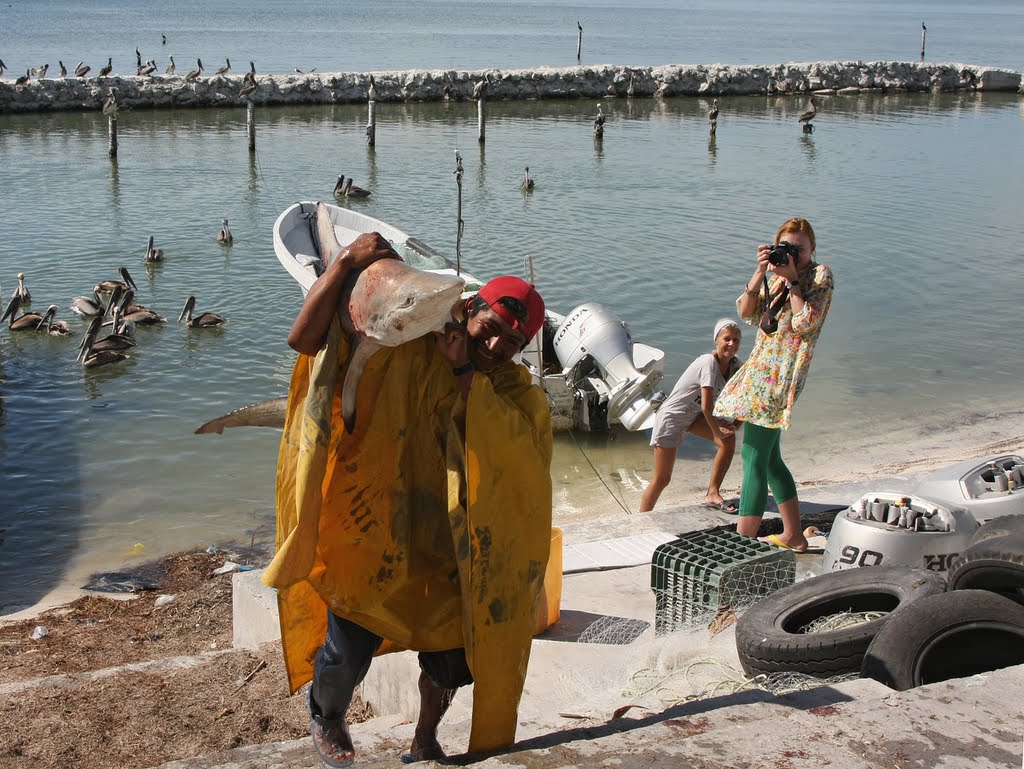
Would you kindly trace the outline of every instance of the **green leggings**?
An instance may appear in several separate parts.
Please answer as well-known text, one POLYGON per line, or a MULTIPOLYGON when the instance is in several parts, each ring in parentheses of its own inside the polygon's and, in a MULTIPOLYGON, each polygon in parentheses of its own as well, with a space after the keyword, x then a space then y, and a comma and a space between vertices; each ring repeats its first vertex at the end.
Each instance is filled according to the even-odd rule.
POLYGON ((767 500, 767 492, 770 487, 777 504, 795 498, 798 492, 793 478, 782 458, 780 448, 781 430, 762 427, 748 422, 744 424, 743 432, 742 455, 744 470, 738 516, 763 516, 767 500))

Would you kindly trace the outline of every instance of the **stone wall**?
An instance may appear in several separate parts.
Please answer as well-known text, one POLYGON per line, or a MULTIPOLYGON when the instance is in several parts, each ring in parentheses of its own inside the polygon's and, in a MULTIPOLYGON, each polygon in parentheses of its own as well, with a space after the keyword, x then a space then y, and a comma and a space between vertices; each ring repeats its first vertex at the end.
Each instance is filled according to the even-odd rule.
MULTIPOLYGON (((477 82, 487 79, 486 98, 496 100, 593 98, 621 96, 657 97, 877 91, 949 91, 961 89, 1016 91, 1021 85, 1021 73, 1003 69, 953 63, 863 62, 795 62, 763 66, 697 65, 668 65, 650 68, 610 66, 471 71, 419 70, 373 73, 377 102, 460 100, 471 99, 477 82)), ((212 76, 189 82, 179 76, 120 76, 103 78, 34 80, 17 87, 12 79, 0 79, 0 113, 98 109, 114 87, 121 105, 133 107, 185 107, 240 106, 246 103, 239 95, 243 76, 212 76)), ((314 73, 302 75, 260 75, 257 90, 250 96, 258 105, 366 102, 370 76, 366 73, 314 73)))

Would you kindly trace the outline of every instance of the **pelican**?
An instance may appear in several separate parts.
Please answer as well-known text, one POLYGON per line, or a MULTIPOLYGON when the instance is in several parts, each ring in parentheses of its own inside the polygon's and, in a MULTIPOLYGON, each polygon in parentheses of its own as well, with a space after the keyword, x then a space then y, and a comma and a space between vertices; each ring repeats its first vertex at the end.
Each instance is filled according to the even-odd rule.
POLYGON ((167 322, 164 318, 154 311, 141 305, 133 303, 134 297, 134 292, 126 289, 116 306, 118 311, 123 324, 130 323, 144 325, 153 325, 167 322))
POLYGON ((525 171, 524 178, 520 185, 520 189, 524 191, 529 191, 533 190, 535 185, 534 180, 530 178, 529 173, 529 167, 525 167, 525 171))
POLYGON ((141 68, 143 65, 142 56, 137 46, 135 52, 137 60, 137 68, 141 68))
POLYGON ((154 236, 150 234, 147 249, 144 256, 144 263, 151 263, 162 262, 164 259, 164 253, 163 249, 154 248, 154 236))
POLYGON ((45 78, 49 68, 49 64, 47 63, 42 66, 42 67, 37 69, 35 74, 36 74, 38 80, 42 80, 45 78))
POLYGON ((142 76, 150 76, 154 74, 157 69, 157 66, 155 60, 149 59, 145 65, 140 66, 137 70, 137 75, 142 76))
POLYGON ((633 98, 635 95, 635 91, 634 76, 631 71, 629 84, 626 93, 628 98, 633 98))
POLYGON ((83 340, 79 354, 76 359, 84 368, 91 368, 123 361, 129 357, 117 349, 94 349, 98 343, 95 340, 95 335, 98 331, 98 327, 95 333, 91 328, 83 340))
POLYGON ((175 74, 176 66, 172 55, 169 58, 169 63, 165 71, 165 74, 171 75, 175 74))
POLYGON ((201 60, 197 58, 197 69, 190 71, 185 77, 186 82, 195 82, 200 77, 203 72, 203 66, 201 60))
POLYGON ((20 272, 17 275, 18 283, 18 287, 14 290, 13 295, 18 297, 22 305, 26 305, 31 303, 31 295, 24 283, 24 273, 20 272))
POLYGON ((193 318, 193 312, 196 301, 195 297, 190 295, 185 304, 178 321, 180 323, 184 320, 187 327, 194 328, 205 328, 219 326, 226 323, 226 319, 218 314, 211 312, 205 312, 193 318))
POLYGON ((229 73, 231 68, 230 61, 227 57, 225 65, 219 68, 215 72, 215 76, 223 76, 229 73))
POLYGON ((345 192, 344 181, 346 176, 342 175, 339 175, 336 184, 334 188, 334 195, 339 197, 344 196, 345 192))
POLYGON ((598 113, 594 120, 594 133, 599 136, 603 134, 603 126, 605 122, 605 117, 603 113, 602 105, 598 104, 598 113))
POLYGON ((114 86, 109 89, 109 96, 103 103, 101 107, 102 113, 108 116, 116 116, 119 106, 117 99, 117 90, 114 86))
POLYGON ((63 62, 59 60, 58 62, 59 66, 60 76, 62 79, 67 77, 67 70, 63 62))
POLYGON ((798 117, 798 123, 809 123, 815 118, 818 104, 814 96, 810 97, 810 108, 798 117))
POLYGON ((98 74, 97 79, 101 78, 106 77, 111 74, 112 70, 112 57, 108 57, 108 61, 106 65, 102 67, 98 74))
POLYGON ((101 318, 94 318, 85 336, 79 346, 80 352, 88 346, 97 351, 104 350, 116 350, 123 351, 134 347, 138 344, 132 337, 135 331, 134 324, 130 324, 130 334, 127 330, 127 324, 119 320, 118 315, 119 311, 116 307, 113 323, 114 330, 106 337, 96 340, 102 326, 107 324, 103 324, 101 318))
POLYGON ((372 193, 365 189, 353 185, 353 180, 350 176, 346 182, 344 192, 344 197, 355 198, 368 198, 372 193))
POLYGON ((117 269, 124 281, 108 280, 102 281, 95 286, 93 290, 98 293, 109 293, 118 288, 124 290, 130 287, 136 290, 137 286, 129 274, 126 268, 122 266, 117 269))
POLYGON ((167 40, 165 35, 163 34, 161 35, 162 39, 162 45, 166 45, 167 40))
POLYGON ((107 312, 107 307, 98 293, 94 291, 91 297, 83 295, 74 297, 71 301, 69 308, 72 312, 83 317, 98 316, 104 316, 107 312))
POLYGON ((256 85, 256 73, 254 61, 250 61, 250 69, 243 78, 243 82, 247 82, 256 85))
POLYGON ((83 61, 80 61, 76 67, 74 71, 76 78, 85 78, 91 70, 91 66, 85 65, 83 61))
POLYGON ((9 329, 13 331, 28 330, 34 330, 38 328, 43 317, 42 313, 32 312, 23 312, 20 316, 16 315, 21 308, 22 303, 19 297, 16 295, 12 297, 4 314, 0 319, 0 323, 9 318, 9 329))
POLYGON ((29 82, 31 77, 30 73, 30 69, 26 69, 26 74, 18 77, 15 81, 15 86, 17 87, 25 85, 29 82))
POLYGON ((4 72, 7 68, 6 64, 4 63, 2 59, 0 59, 0 76, 2 76, 4 72))
POLYGON ((255 81, 243 80, 244 84, 238 93, 241 98, 246 98, 257 90, 257 85, 255 81))
POLYGON ((367 97, 368 101, 376 101, 376 91, 374 79, 372 75, 369 75, 369 85, 367 93, 367 97))
POLYGON ((474 85, 473 98, 478 100, 483 97, 485 89, 488 83, 486 77, 479 81, 474 85))
POLYGON ((708 113, 708 121, 714 123, 712 122, 716 122, 719 114, 719 101, 716 97, 713 102, 712 106, 708 113))
POLYGON ((217 239, 221 244, 229 246, 233 244, 233 236, 228 225, 228 219, 222 219, 222 226, 218 234, 217 239))
POLYGON ((47 333, 52 336, 66 336, 71 334, 71 329, 68 323, 62 320, 55 320, 55 315, 59 308, 57 305, 50 305, 36 328, 40 329, 44 323, 47 325, 47 333))

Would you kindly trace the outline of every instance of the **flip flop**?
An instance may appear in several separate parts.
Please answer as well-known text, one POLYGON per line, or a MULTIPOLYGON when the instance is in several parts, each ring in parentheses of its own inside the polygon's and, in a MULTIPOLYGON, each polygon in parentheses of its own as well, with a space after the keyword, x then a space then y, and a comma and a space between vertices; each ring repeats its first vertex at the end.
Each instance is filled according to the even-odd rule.
POLYGON ((775 534, 771 534, 764 537, 759 537, 757 541, 797 553, 806 553, 808 548, 797 548, 790 546, 785 543, 775 534))
POLYGON ((738 508, 734 503, 724 500, 718 502, 705 502, 703 506, 708 509, 715 510, 729 514, 738 514, 738 508))

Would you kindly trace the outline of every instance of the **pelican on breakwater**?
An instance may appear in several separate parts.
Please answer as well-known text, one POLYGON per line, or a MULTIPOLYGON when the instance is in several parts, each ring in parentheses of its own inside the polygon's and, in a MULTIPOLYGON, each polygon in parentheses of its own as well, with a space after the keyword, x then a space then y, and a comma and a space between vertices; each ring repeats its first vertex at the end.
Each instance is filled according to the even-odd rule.
POLYGON ((80 61, 76 67, 74 71, 76 78, 85 78, 91 70, 90 66, 84 64, 84 61, 80 61))
POLYGON ((164 259, 164 253, 163 249, 154 248, 154 236, 150 234, 147 249, 144 255, 143 263, 151 263, 162 262, 164 259))
POLYGON ((186 82, 195 82, 200 77, 203 72, 203 66, 201 60, 197 58, 197 69, 190 71, 185 77, 186 82))
POLYGON ((528 165, 525 169, 524 178, 520 185, 520 189, 524 191, 532 191, 535 185, 534 180, 530 178, 528 165))
POLYGON ((102 67, 98 74, 97 79, 106 77, 111 74, 112 70, 112 57, 108 57, 108 61, 106 65, 102 67))
POLYGON ((30 69, 27 68, 25 75, 18 77, 15 81, 15 87, 23 86, 29 82, 31 77, 30 73, 30 69))
POLYGON ((5 70, 6 71, 7 67, 5 63, 4 63, 2 59, 0 59, 0 76, 1 78, 5 70))
POLYGON ((59 66, 59 70, 60 78, 64 79, 67 75, 67 70, 63 62, 59 60, 58 62, 59 66))
POLYGON ((143 65, 142 56, 137 46, 135 52, 137 60, 137 68, 141 68, 143 65))
POLYGON ((13 291, 13 296, 18 297, 22 305, 26 305, 31 303, 31 295, 24 282, 24 272, 20 272, 16 275, 18 282, 18 287, 13 291))
POLYGON ((230 61, 227 57, 225 65, 219 68, 215 72, 215 76, 223 76, 229 73, 231 68, 230 61))
POLYGON ((233 236, 229 228, 228 219, 226 218, 222 220, 222 226, 218 234, 217 239, 221 244, 229 246, 233 244, 233 236))
POLYGON ((156 72, 157 68, 155 60, 151 59, 137 69, 137 75, 146 77, 151 76, 156 72))
POLYGON ((176 67, 173 56, 169 56, 169 63, 165 71, 165 74, 172 75, 175 73, 176 67))
POLYGON ((220 315, 212 312, 204 312, 198 316, 192 317, 196 302, 196 298, 190 294, 177 321, 180 323, 184 320, 187 327, 194 328, 206 328, 219 326, 226 323, 226 319, 220 315))

